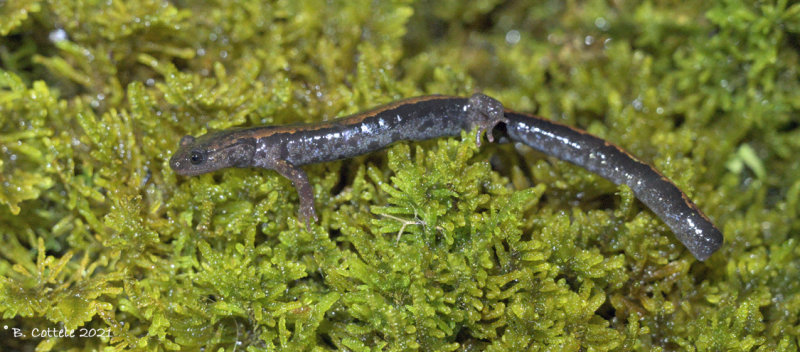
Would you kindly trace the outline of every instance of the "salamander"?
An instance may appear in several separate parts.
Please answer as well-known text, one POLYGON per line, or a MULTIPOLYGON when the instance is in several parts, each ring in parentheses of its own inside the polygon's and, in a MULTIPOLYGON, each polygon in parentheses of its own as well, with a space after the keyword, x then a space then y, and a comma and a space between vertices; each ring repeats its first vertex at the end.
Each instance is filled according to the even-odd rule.
POLYGON ((580 166, 617 184, 624 184, 631 188, 638 199, 655 213, 698 260, 703 261, 722 246, 723 236, 706 215, 672 182, 653 167, 613 144, 582 130, 532 115, 505 109, 500 102, 488 96, 478 93, 468 98, 442 95, 432 95, 401 100, 361 113, 321 123, 290 126, 271 126, 229 129, 210 133, 196 138, 188 135, 181 139, 178 149, 170 160, 170 166, 179 175, 192 176, 230 167, 254 167, 274 170, 292 181, 298 193, 300 202, 299 216, 309 227, 311 221, 317 221, 312 189, 306 174, 300 166, 343 159, 379 150, 395 142, 405 140, 415 141, 450 136, 458 136, 464 130, 478 129, 477 140, 479 146, 484 134, 491 143, 495 127, 501 124, 505 126, 505 138, 522 143, 544 153, 580 166))

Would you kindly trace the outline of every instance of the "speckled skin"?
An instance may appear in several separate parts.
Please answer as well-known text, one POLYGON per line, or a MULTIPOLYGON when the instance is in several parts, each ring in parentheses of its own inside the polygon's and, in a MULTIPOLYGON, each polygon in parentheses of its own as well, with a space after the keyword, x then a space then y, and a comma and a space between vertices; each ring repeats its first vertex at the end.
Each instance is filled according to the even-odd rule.
POLYGON ((274 170, 293 181, 300 198, 300 214, 309 227, 311 219, 317 220, 312 189, 305 172, 298 166, 343 159, 375 151, 399 140, 420 140, 459 135, 461 131, 478 128, 477 141, 479 146, 483 133, 493 142, 491 131, 497 124, 505 123, 508 137, 541 151, 586 168, 615 183, 628 185, 640 200, 665 222, 696 258, 703 261, 722 245, 722 235, 702 212, 671 182, 650 166, 640 161, 620 148, 583 131, 533 116, 504 110, 501 103, 483 94, 476 94, 468 98, 436 95, 413 98, 392 103, 366 112, 335 120, 312 125, 259 127, 227 130, 208 134, 197 138, 186 136, 181 140, 179 149, 170 160, 170 166, 180 175, 192 176, 228 167, 258 167, 274 170))
POLYGON ((362 113, 332 121, 309 125, 260 127, 219 131, 196 138, 187 135, 181 140, 179 149, 170 160, 170 165, 179 175, 192 176, 228 167, 258 167, 274 170, 293 181, 300 197, 300 214, 308 226, 311 219, 317 220, 312 189, 306 174, 299 166, 348 158, 381 149, 390 144, 402 140, 420 140, 459 135, 461 131, 479 128, 478 145, 485 132, 493 129, 496 124, 504 121, 502 104, 494 99, 482 94, 476 94, 469 98, 434 95, 413 98, 396 102, 362 113))

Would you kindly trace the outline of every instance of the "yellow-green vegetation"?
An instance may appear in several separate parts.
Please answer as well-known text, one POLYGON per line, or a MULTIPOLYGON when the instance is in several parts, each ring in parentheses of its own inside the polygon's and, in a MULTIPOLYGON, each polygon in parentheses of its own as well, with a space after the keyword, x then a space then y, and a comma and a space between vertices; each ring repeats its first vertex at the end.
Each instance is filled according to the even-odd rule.
POLYGON ((48 350, 363 351, 605 351, 796 351, 800 342, 800 65, 800 5, 785 1, 549 1, 533 6, 528 1, 292 0, 257 2, 0 0, 0 314, 0 350, 48 350), (682 187, 723 230, 726 244, 705 263, 697 262, 659 219, 634 199, 632 193, 582 169, 514 145, 475 145, 474 134, 422 143, 402 143, 364 157, 308 167, 320 220, 309 232, 297 217, 298 201, 292 183, 269 170, 231 169, 191 178, 177 177, 166 163, 181 136, 230 127, 322 121, 404 97, 435 93, 465 95, 480 90, 515 108, 586 129, 620 145, 653 164, 682 187), (75 337, 50 337, 73 328, 75 337))

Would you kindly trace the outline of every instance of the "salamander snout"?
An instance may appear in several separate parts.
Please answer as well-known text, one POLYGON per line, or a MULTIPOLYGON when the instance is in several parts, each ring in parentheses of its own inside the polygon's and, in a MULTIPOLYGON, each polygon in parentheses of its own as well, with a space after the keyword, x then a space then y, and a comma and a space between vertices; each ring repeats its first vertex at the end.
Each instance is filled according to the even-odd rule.
POLYGON ((203 173, 198 166, 202 166, 204 160, 203 154, 198 151, 193 151, 179 150, 170 158, 169 165, 179 175, 189 176, 203 173))
POLYGON ((196 145, 194 137, 187 135, 182 138, 179 144, 179 148, 170 159, 169 163, 170 166, 178 175, 191 176, 214 170, 207 165, 208 153, 204 148, 200 148, 200 146, 196 145))
POLYGON ((231 138, 231 134, 217 133, 212 133, 197 138, 186 136, 182 138, 178 149, 169 161, 170 166, 177 174, 185 176, 193 176, 229 167, 243 167, 250 166, 255 148, 253 139, 244 138, 231 138))

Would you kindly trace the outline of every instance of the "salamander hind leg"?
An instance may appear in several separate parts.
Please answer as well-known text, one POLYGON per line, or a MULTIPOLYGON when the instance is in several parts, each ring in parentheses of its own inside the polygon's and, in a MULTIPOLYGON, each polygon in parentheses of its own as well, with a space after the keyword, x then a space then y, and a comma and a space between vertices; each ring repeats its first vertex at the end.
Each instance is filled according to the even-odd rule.
POLYGON ((476 142, 479 147, 481 144, 481 139, 484 134, 490 142, 494 142, 494 138, 491 132, 496 125, 502 122, 507 124, 508 120, 504 116, 504 106, 497 100, 481 93, 475 93, 469 99, 468 115, 467 118, 470 122, 472 128, 478 127, 477 139, 476 142))

